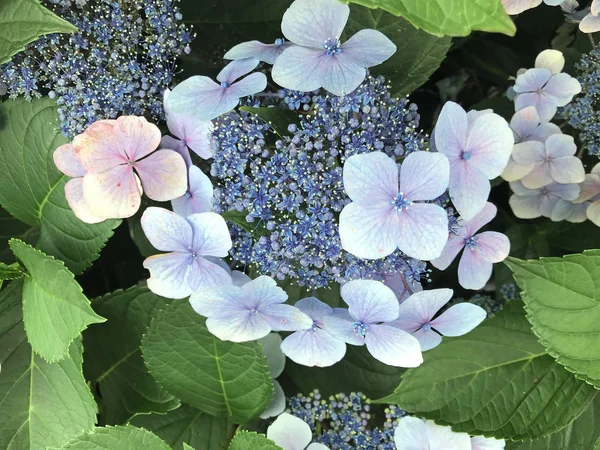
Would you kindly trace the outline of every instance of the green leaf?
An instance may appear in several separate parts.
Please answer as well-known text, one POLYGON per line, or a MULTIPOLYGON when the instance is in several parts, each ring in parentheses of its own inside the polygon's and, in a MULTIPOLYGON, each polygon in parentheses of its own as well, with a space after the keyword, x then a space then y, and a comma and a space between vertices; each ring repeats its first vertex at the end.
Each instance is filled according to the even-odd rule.
POLYGON ((149 431, 129 425, 125 426, 105 427, 97 427, 91 432, 78 438, 63 446, 62 449, 77 450, 170 450, 170 447, 158 437, 149 431))
POLYGON ((18 263, 11 264, 11 265, 0 263, 0 282, 2 281, 18 279, 24 277, 26 274, 18 263))
POLYGON ((240 431, 234 435, 229 447, 229 450, 284 450, 275 443, 264 435, 248 431, 240 431))
POLYGON ((352 0, 342 0, 347 3, 355 3, 371 8, 379 8, 387 11, 397 16, 402 16, 416 27, 436 36, 466 36, 473 31, 499 32, 512 36, 516 33, 516 27, 505 11, 500 0, 352 0))
POLYGON ((520 301, 508 302, 501 312, 466 335, 456 338, 445 338, 441 345, 424 354, 424 362, 420 367, 407 371, 394 394, 377 402, 398 404, 404 409, 442 424, 451 425, 452 430, 516 440, 535 439, 560 430, 577 418, 593 399, 593 387, 577 379, 546 353, 531 330, 520 301))
POLYGON ((0 262, 10 264, 15 261, 14 256, 10 250, 8 243, 9 239, 15 237, 29 244, 34 245, 39 237, 39 229, 25 224, 14 218, 5 210, 0 206, 0 262))
POLYGON ((231 419, 224 417, 214 417, 188 405, 182 404, 181 407, 166 414, 153 414, 145 416, 136 416, 131 423, 154 432, 175 450, 181 450, 185 442, 198 450, 220 450, 224 447, 232 427, 231 419))
POLYGON ((27 270, 28 275, 24 282, 23 293, 23 317, 28 340, 34 351, 50 362, 57 361, 67 356, 71 342, 90 324, 106 321, 92 310, 89 301, 82 292, 81 288, 69 270, 65 268, 62 262, 50 257, 17 239, 11 239, 10 247, 15 255, 27 270))
POLYGON ((176 302, 159 313, 153 321, 142 343, 143 357, 150 372, 161 385, 184 402, 213 415, 229 415, 238 423, 245 423, 259 415, 270 403, 273 397, 273 385, 265 358, 261 352, 261 346, 255 341, 242 344, 222 341, 212 335, 205 326, 205 319, 194 312, 188 302, 176 302))
POLYGON ((507 442, 506 446, 506 450, 591 450, 594 448, 594 443, 600 434, 600 395, 596 394, 594 399, 579 417, 557 433, 533 441, 519 442, 507 442))
POLYGON ((512 271, 518 285, 524 291, 521 295, 525 303, 527 317, 533 326, 533 330, 549 353, 570 371, 600 389, 600 330, 598 326, 600 319, 600 290, 596 284, 600 276, 600 250, 591 250, 580 254, 566 256, 562 258, 546 258, 528 261, 510 258, 505 262, 512 271))
POLYGON ((245 111, 257 116, 272 127, 274 132, 282 138, 291 135, 287 128, 291 124, 300 124, 299 112, 277 107, 258 107, 242 106, 238 109, 245 111))
POLYGON ((23 324, 21 299, 22 281, 18 280, 11 283, 0 292, 0 362, 2 369, 0 376, 0 448, 10 450, 44 450, 49 446, 60 446, 69 440, 92 429, 96 420, 96 406, 81 371, 82 357, 82 346, 79 339, 70 345, 69 357, 57 363, 49 364, 33 352, 27 341, 23 324))
POLYGON ((397 17, 382 10, 352 5, 350 17, 345 32, 347 36, 351 36, 358 31, 366 28, 379 30, 397 45, 397 52, 388 61, 369 70, 374 75, 383 75, 392 85, 391 93, 396 96, 403 96, 411 93, 424 84, 439 67, 451 46, 452 42, 450 37, 437 37, 415 28, 403 18, 397 17))
POLYGON ((183 443, 183 450, 195 450, 194 448, 190 446, 185 443, 183 443))
POLYGON ((4 122, 0 129, 0 171, 3 175, 0 179, 0 203, 12 216, 33 227, 39 227, 41 231, 37 247, 44 252, 64 261, 67 267, 76 274, 80 273, 94 261, 120 221, 112 220, 93 225, 83 223, 73 214, 66 201, 64 189, 67 179, 54 165, 53 154, 56 148, 67 141, 56 128, 57 115, 55 103, 47 97, 29 102, 23 99, 3 101, 0 105, 0 123, 4 122))
POLYGON ((25 45, 36 40, 40 36, 52 33, 76 33, 77 28, 59 17, 43 6, 36 0, 1 0, 0 5, 0 64, 7 62, 16 53, 24 49, 25 45))
POLYGON ((136 414, 165 413, 178 407, 180 402, 157 383, 147 371, 141 355, 141 345, 142 337, 151 321, 170 301, 154 294, 146 287, 135 287, 124 291, 120 290, 92 301, 94 311, 107 319, 106 323, 89 328, 83 335, 86 348, 84 356, 85 377, 98 383, 103 406, 102 411, 104 423, 111 425, 125 423, 136 414))

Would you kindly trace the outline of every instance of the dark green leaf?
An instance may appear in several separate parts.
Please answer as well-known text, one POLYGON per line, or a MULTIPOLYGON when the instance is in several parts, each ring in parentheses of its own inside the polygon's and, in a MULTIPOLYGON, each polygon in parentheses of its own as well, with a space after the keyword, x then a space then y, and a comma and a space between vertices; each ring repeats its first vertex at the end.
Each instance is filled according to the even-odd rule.
POLYGON ((258 107, 242 106, 238 109, 242 111, 246 111, 257 116, 272 127, 275 133, 282 137, 290 136, 288 129, 289 124, 299 124, 300 121, 298 112, 287 109, 275 107, 258 107))
POLYGON ((183 404, 181 407, 166 414, 153 414, 145 416, 140 415, 134 418, 131 423, 149 430, 156 434, 176 450, 181 450, 184 443, 190 444, 195 450, 220 450, 224 447, 232 427, 231 419, 224 417, 214 417, 188 405, 183 404))
POLYGON ((524 291, 521 295, 525 303, 527 317, 533 326, 533 330, 549 353, 570 371, 595 386, 600 388, 600 330, 597 325, 600 321, 600 290, 597 285, 600 275, 600 250, 590 250, 582 254, 570 255, 560 258, 546 258, 528 261, 510 258, 505 262, 512 271, 518 285, 524 291))
POLYGON ((103 317, 98 316, 92 309, 89 301, 82 292, 80 285, 76 282, 72 273, 64 266, 62 262, 51 257, 17 239, 11 239, 10 247, 14 254, 28 271, 28 275, 24 281, 23 292, 23 318, 28 340, 34 351, 50 362, 57 361, 67 356, 71 342, 85 329, 91 324, 106 321, 103 317))
POLYGON ((96 428, 86 435, 81 436, 60 448, 62 449, 77 450, 170 450, 169 446, 157 436, 146 430, 129 425, 125 426, 105 427, 96 428))
POLYGON ((5 122, 0 131, 0 171, 3 175, 0 179, 0 203, 15 218, 31 226, 42 228, 37 247, 46 253, 64 261, 68 268, 76 274, 80 273, 98 257, 100 250, 112 234, 114 229, 120 222, 113 219, 94 225, 85 224, 76 218, 66 202, 64 188, 67 178, 58 171, 53 162, 53 153, 58 146, 67 142, 56 128, 57 115, 55 103, 47 97, 29 102, 23 99, 0 102, 0 115, 5 122))
POLYGON ((103 406, 102 410, 104 423, 111 425, 125 423, 136 414, 165 413, 178 407, 180 402, 160 386, 147 371, 142 359, 140 346, 142 337, 154 316, 169 304, 168 300, 154 294, 146 287, 133 287, 125 291, 117 291, 92 301, 92 305, 95 311, 107 319, 106 323, 91 328, 84 333, 86 351, 84 355, 86 377, 98 383, 103 406))
POLYGON ((229 446, 229 450, 284 450, 274 442, 263 435, 248 431, 241 431, 236 433, 229 446))
POLYGON ((593 399, 594 390, 589 384, 577 379, 546 353, 530 329, 521 302, 515 301, 508 303, 501 312, 466 335, 456 338, 445 338, 441 345, 424 354, 424 362, 420 367, 407 371, 394 394, 377 402, 394 403, 419 416, 431 419, 441 424, 451 425, 454 430, 516 440, 534 439, 559 431, 577 418, 593 399))
POLYGON ((273 397, 273 385, 266 361, 257 342, 239 343, 221 341, 212 335, 205 326, 205 319, 194 312, 188 302, 176 302, 159 313, 153 321, 142 343, 143 357, 150 372, 161 385, 184 402, 213 415, 228 415, 239 423, 244 423, 259 415, 270 403, 273 397))
POLYGON ((78 339, 70 345, 69 357, 57 363, 49 364, 33 352, 27 341, 22 320, 22 306, 21 302, 22 282, 18 280, 11 283, 0 292, 0 362, 2 369, 0 376, 0 448, 11 450, 44 450, 48 447, 59 447, 69 440, 92 429, 96 420, 96 406, 81 371, 82 355, 82 345, 78 339))
POLYGON ((7 211, 0 207, 0 262, 10 264, 15 261, 14 256, 10 250, 8 243, 9 239, 15 237, 29 244, 34 245, 39 237, 39 229, 23 223, 11 216, 7 211))

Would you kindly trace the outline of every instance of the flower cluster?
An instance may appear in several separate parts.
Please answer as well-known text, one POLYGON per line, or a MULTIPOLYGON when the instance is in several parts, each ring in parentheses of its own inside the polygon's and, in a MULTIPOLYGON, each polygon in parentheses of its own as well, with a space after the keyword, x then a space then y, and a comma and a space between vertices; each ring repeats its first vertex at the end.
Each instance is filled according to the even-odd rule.
POLYGON ((45 0, 46 5, 54 8, 57 14, 77 27, 79 31, 73 34, 54 34, 43 37, 29 45, 9 62, 0 66, 0 91, 6 91, 12 99, 23 94, 26 98, 39 97, 45 92, 57 100, 61 130, 64 135, 72 138, 98 119, 112 119, 122 114, 139 115, 147 114, 155 119, 164 119, 162 104, 163 91, 172 83, 176 70, 176 57, 190 50, 189 46, 193 36, 182 22, 182 16, 177 6, 178 0, 133 0, 129 1, 101 0, 91 2, 63 0, 45 0))

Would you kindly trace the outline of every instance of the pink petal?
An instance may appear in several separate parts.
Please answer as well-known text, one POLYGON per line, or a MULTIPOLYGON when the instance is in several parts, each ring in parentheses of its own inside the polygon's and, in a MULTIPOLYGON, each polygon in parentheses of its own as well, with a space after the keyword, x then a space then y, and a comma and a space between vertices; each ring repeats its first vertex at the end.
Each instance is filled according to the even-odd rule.
MULTIPOLYGON (((498 263, 502 261, 508 257, 510 249, 510 243, 508 238, 503 234, 497 232, 489 231, 476 235, 477 244, 474 250, 478 253, 481 259, 487 262, 498 263)), ((474 251, 468 249, 465 251, 474 251)))
POLYGON ((431 322, 431 326, 445 336, 451 337, 464 335, 472 330, 486 318, 486 313, 484 309, 476 305, 469 303, 459 303, 451 307, 431 322))
POLYGON ((168 298, 180 299, 188 297, 193 291, 190 287, 187 281, 188 277, 188 273, 191 269, 190 260, 190 255, 181 253, 168 253, 166 254, 154 255, 144 260, 143 266, 150 271, 151 277, 147 280, 148 288, 155 294, 168 298))
POLYGON ((82 166, 77 157, 74 146, 71 144, 64 144, 56 149, 53 155, 54 163, 61 172, 70 177, 82 177, 87 173, 86 169, 82 166))
MULTIPOLYGON (((557 50, 549 49, 543 51, 536 57, 535 64, 535 68, 544 68, 550 70, 552 74, 556 74, 561 73, 563 69, 565 64, 565 59, 563 53, 557 50)), ((564 0, 555 0, 557 6, 565 1, 564 0)), ((546 0, 547 3, 550 0, 546 0)))
POLYGON ((543 89, 543 94, 546 96, 550 96, 555 99, 558 106, 566 106, 573 98, 573 97, 581 92, 581 85, 578 80, 565 73, 560 73, 555 75, 551 78, 543 89))
POLYGON ((510 122, 510 126, 515 134, 515 143, 523 141, 529 137, 540 123, 539 116, 535 107, 531 106, 515 112, 510 122))
POLYGON ((114 121, 98 121, 89 126, 84 133, 77 135, 73 140, 73 145, 77 158, 86 171, 91 172, 103 172, 128 161, 125 149, 115 142, 114 121))
POLYGON ((385 325, 370 325, 365 341, 368 350, 374 358, 388 365, 396 367, 418 367, 423 361, 420 345, 418 340, 410 334, 398 328, 385 325))
POLYGON ((153 207, 148 207, 144 212, 141 219, 141 225, 144 233, 150 242, 157 250, 171 252, 189 253, 193 238, 193 231, 191 225, 183 218, 173 212, 163 208, 153 207))
POLYGON ((350 199, 356 202, 368 204, 379 203, 389 204, 389 202, 395 198, 398 192, 398 167, 394 160, 381 152, 374 152, 354 155, 347 159, 343 168, 343 176, 344 188, 350 199))
POLYGON ((254 58, 247 58, 245 59, 237 60, 229 63, 223 68, 216 78, 219 82, 223 82, 227 83, 231 85, 237 80, 247 74, 253 71, 258 65, 260 61, 254 58))
POLYGON ((476 252, 470 251, 465 251, 460 260, 458 270, 459 284, 466 289, 477 290, 483 288, 492 275, 493 264, 482 260, 476 252))
POLYGON ((396 47, 393 42, 382 33, 378 31, 370 29, 364 29, 359 31, 341 46, 342 53, 351 58, 357 64, 366 68, 381 64, 392 56, 396 51, 396 47))
POLYGON ((512 157, 517 164, 524 165, 531 165, 544 160, 546 156, 545 147, 542 142, 534 141, 526 141, 514 145, 512 152, 512 157))
POLYGON ((121 116, 116 121, 113 128, 114 134, 114 143, 121 148, 128 156, 131 161, 136 161, 150 154, 159 146, 161 139, 161 133, 157 126, 148 122, 144 117, 130 116, 121 116))
POLYGON ((411 334, 419 341, 422 352, 427 351, 432 349, 438 346, 442 341, 442 336, 432 329, 426 330, 420 329, 411 334))
POLYGON ((495 114, 485 114, 476 120, 473 126, 469 129, 465 152, 470 152, 471 156, 470 163, 475 166, 490 179, 494 178, 500 175, 504 169, 510 157, 514 143, 514 139, 512 131, 505 120, 501 117, 495 114))
POLYGON ((556 135, 549 136, 545 142, 545 148, 547 156, 551 158, 559 158, 569 156, 574 156, 577 150, 577 147, 572 136, 560 134, 554 134, 556 135))
POLYGON ((515 109, 519 110, 529 106, 535 107, 539 115, 542 122, 548 122, 554 117, 557 111, 557 103, 555 98, 542 95, 537 92, 518 94, 515 100, 515 109))
POLYGON ((320 48, 327 39, 340 37, 349 17, 350 8, 336 0, 301 0, 293 2, 284 14, 281 25, 281 30, 286 38, 296 44, 306 47, 320 48))
POLYGON ((468 120, 467 115, 463 108, 453 102, 446 102, 441 112, 435 127, 435 145, 437 150, 441 153, 446 155, 450 159, 458 157, 462 154, 466 143, 467 136, 468 120))
POLYGON ((147 196, 152 199, 158 201, 167 201, 184 195, 187 190, 187 170, 185 162, 181 155, 174 151, 170 150, 159 150, 146 158, 136 162, 134 166, 141 180, 142 185, 147 196))
POLYGON ((389 255, 396 250, 399 232, 398 215, 391 205, 384 208, 379 205, 360 205, 356 203, 350 203, 344 207, 340 215, 339 224, 339 233, 343 249, 356 256, 368 259, 378 259, 389 255))
POLYGON ((119 165, 104 172, 96 173, 88 173, 83 178, 83 192, 86 203, 89 205, 91 213, 97 217, 116 218, 125 218, 133 216, 140 207, 142 191, 138 177, 134 173, 132 167, 128 165, 119 165))
POLYGON ((451 235, 448 240, 441 254, 438 258, 431 260, 431 264, 439 270, 443 270, 447 269, 454 260, 458 254, 464 247, 464 236, 459 236, 455 237, 451 235))
POLYGON ((449 187, 449 192, 453 203, 457 210, 464 220, 469 220, 483 209, 488 199, 491 188, 488 177, 476 168, 469 165, 467 161, 457 160, 451 167, 449 187))
POLYGON ((489 202, 487 202, 482 210, 472 219, 463 224, 467 231, 465 235, 469 237, 473 236, 476 232, 484 226, 491 222, 497 214, 497 210, 496 206, 489 202))
POLYGON ((171 201, 173 211, 182 216, 186 217, 193 214, 211 211, 213 200, 213 186, 208 177, 196 166, 189 167, 189 188, 185 195, 171 201))
POLYGON ((398 320, 394 321, 394 325, 411 332, 430 322, 437 312, 451 299, 453 292, 451 289, 443 288, 423 291, 413 294, 400 305, 398 320), (412 324, 418 325, 414 330, 412 324), (403 325, 407 325, 406 329, 403 325))
POLYGON ((514 90, 517 94, 535 92, 541 90, 548 82, 552 76, 550 70, 543 68, 533 68, 518 76, 515 83, 514 90))
POLYGON ((400 173, 400 190, 408 198, 412 200, 431 200, 436 198, 443 194, 448 187, 449 179, 449 164, 448 159, 444 154, 421 151, 408 154, 401 166, 400 173))
POLYGON ((398 318, 399 306, 398 302, 393 292, 381 282, 372 280, 353 280, 342 285, 340 293, 343 300, 348 304, 350 313, 352 317, 364 323, 387 322, 392 321, 398 318))
POLYGON ((322 86, 322 74, 319 68, 322 63, 322 57, 326 54, 323 49, 315 49, 297 46, 292 46, 284 51, 278 58, 273 66, 271 74, 274 82, 283 87, 304 92, 309 92, 318 89, 322 86))
POLYGON ((431 260, 440 256, 448 238, 448 219, 446 211, 438 205, 422 203, 415 203, 405 210, 398 214, 398 231, 396 235, 396 240, 398 248, 408 256, 424 260, 431 260))
POLYGON ((70 208, 77 217, 84 222, 92 224, 104 221, 106 219, 97 216, 93 214, 84 198, 82 184, 83 186, 83 178, 75 178, 68 181, 65 185, 65 196, 70 208))
POLYGON ((211 212, 204 213, 194 214, 184 219, 189 222, 193 230, 193 235, 192 248, 198 254, 204 256, 226 257, 232 246, 231 237, 225 220, 218 214, 211 212))

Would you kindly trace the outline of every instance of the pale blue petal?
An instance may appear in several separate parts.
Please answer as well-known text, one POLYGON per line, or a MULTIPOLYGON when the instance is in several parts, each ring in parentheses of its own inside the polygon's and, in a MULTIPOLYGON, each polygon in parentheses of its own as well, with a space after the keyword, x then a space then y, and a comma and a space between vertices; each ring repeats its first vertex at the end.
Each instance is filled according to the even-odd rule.
POLYGON ((385 364, 396 367, 418 367, 423 361, 420 345, 418 340, 410 334, 398 328, 386 325, 370 325, 370 328, 366 336, 365 340, 367 348, 372 356, 385 364))
POLYGON ((167 116, 167 122, 170 132, 181 140, 183 144, 188 147, 202 158, 207 159, 212 158, 212 153, 210 143, 210 134, 213 129, 213 122, 197 120, 195 117, 175 114, 171 114, 167 116))
POLYGON ((191 226, 185 219, 174 213, 163 208, 153 207, 148 207, 144 212, 141 219, 141 225, 147 238, 154 247, 161 251, 175 251, 184 253, 188 252, 193 240, 193 231, 191 226))
POLYGON ((346 343, 334 337, 325 331, 318 328, 306 330, 298 331, 285 338, 281 346, 282 351, 293 361, 298 364, 311 367, 328 367, 338 362, 344 357, 346 350, 346 343))
POLYGON ((232 96, 238 99, 258 93, 264 91, 267 85, 267 77, 262 73, 253 73, 230 86, 227 90, 227 95, 232 96))
POLYGON ((250 299, 255 302, 257 309, 260 305, 261 309, 268 306, 285 302, 288 297, 286 292, 278 286, 275 280, 270 277, 262 275, 242 286, 241 289, 242 294, 245 298, 250 299))
POLYGON ((279 382, 273 379, 274 391, 274 397, 271 403, 266 410, 261 413, 260 418, 265 419, 278 416, 285 410, 286 403, 285 394, 279 382))
POLYGON ((320 48, 329 39, 340 38, 349 16, 350 8, 337 0, 295 0, 284 14, 281 25, 282 32, 286 38, 296 44, 308 47, 320 48))
POLYGON ((394 432, 394 441, 397 450, 430 450, 425 423, 422 419, 410 416, 406 416, 401 418, 394 432))
POLYGON ((571 102, 574 96, 580 93, 582 89, 581 85, 578 80, 565 73, 560 73, 553 76, 543 88, 543 94, 554 98, 558 106, 564 106, 571 102))
POLYGON ((233 308, 242 309, 246 307, 245 303, 241 299, 241 289, 235 286, 230 285, 228 286, 221 286, 197 291, 192 294, 189 301, 193 309, 199 314, 206 317, 226 315, 229 308, 233 308))
POLYGON ((458 212, 464 220, 470 220, 485 207, 491 188, 488 177, 482 172, 469 164, 469 161, 457 160, 451 165, 451 169, 449 187, 449 191, 452 202, 458 212))
POLYGON ((262 346, 262 353, 266 358, 270 373, 272 378, 277 378, 283 372, 285 365, 285 355, 282 351, 281 347, 282 339, 278 333, 271 333, 258 341, 262 346))
POLYGON ((511 119, 510 126, 515 136, 515 141, 516 143, 525 141, 536 129, 540 123, 540 119, 536 109, 531 106, 522 109, 516 112, 511 119))
POLYGON ((324 324, 324 329, 330 334, 336 338, 352 345, 361 346, 365 344, 364 338, 357 333, 355 329, 352 321, 333 316, 328 316, 323 320, 324 324))
POLYGON ((230 285, 232 281, 228 271, 227 271, 217 264, 200 257, 193 259, 190 271, 188 273, 187 280, 188 284, 193 291, 201 290, 217 286, 230 285))
POLYGON ((204 256, 209 256, 226 257, 232 246, 232 242, 226 222, 222 217, 215 213, 209 212, 190 215, 186 219, 193 229, 193 239, 191 247, 195 253, 204 256))
POLYGON ((446 211, 438 205, 426 203, 415 203, 408 208, 402 211, 398 216, 398 231, 396 236, 398 248, 408 256, 424 260, 431 260, 439 257, 443 250, 448 239, 448 217, 446 211))
POLYGON ((267 438, 273 441, 279 446, 286 450, 303 450, 312 441, 312 433, 309 425, 300 418, 284 412, 267 428, 267 438))
POLYGON ((484 261, 476 252, 470 251, 464 251, 460 260, 458 268, 458 274, 459 284, 466 289, 477 290, 482 289, 490 278, 492 274, 493 263, 484 261))
POLYGON ((508 257, 510 250, 510 242, 507 236, 501 233, 491 231, 487 231, 475 236, 477 242, 476 247, 467 251, 476 251, 481 258, 485 261, 493 263, 499 263, 508 257))
POLYGON ((180 253, 166 253, 168 254, 155 255, 145 259, 143 264, 144 268, 148 269, 151 275, 147 282, 149 289, 154 293, 163 297, 170 298, 179 299, 188 297, 193 291, 188 284, 187 279, 188 272, 191 268, 189 255, 180 253))
POLYGON ((469 129, 469 133, 465 149, 470 155, 468 162, 470 166, 476 167, 490 179, 498 177, 502 172, 507 164, 514 146, 514 137, 511 129, 505 119, 495 114, 485 114, 476 120, 473 126, 469 129))
POLYGON ((446 102, 441 112, 435 127, 435 131, 434 138, 437 151, 447 156, 452 162, 455 158, 459 158, 463 151, 465 146, 467 137, 468 121, 467 114, 464 109, 454 102, 446 102))
POLYGON ((385 322, 392 321, 398 318, 399 310, 399 304, 392 290, 379 281, 371 280, 352 280, 341 286, 340 293, 341 297, 349 306, 349 313, 356 319, 366 324, 378 322, 385 322))
POLYGON ((484 309, 471 303, 459 303, 451 307, 430 323, 430 325, 443 335, 452 337, 464 335, 472 330, 482 322, 486 317, 486 313, 484 309))
MULTIPOLYGON (((465 240, 464 236, 458 236, 450 235, 450 236, 441 254, 438 258, 431 260, 431 264, 436 268, 440 270, 444 270, 448 268, 465 245, 465 240)), ((460 229, 464 231, 464 227, 460 229)))
POLYGON ((474 217, 471 220, 463 222, 463 228, 466 230, 465 237, 471 237, 481 228, 489 223, 493 220, 497 213, 497 208, 493 203, 487 202, 482 210, 474 217))
POLYGON ((286 49, 279 57, 273 66, 271 74, 274 82, 284 88, 306 92, 317 90, 322 86, 322 71, 320 67, 326 54, 325 49, 317 50, 309 48, 297 46, 293 46, 286 49))
POLYGON ((226 65, 222 70, 217 76, 217 80, 220 82, 224 82, 230 85, 243 76, 253 71, 258 65, 260 61, 254 58, 248 58, 244 59, 233 61, 226 65))
POLYGON ((342 53, 352 59, 358 66, 366 68, 381 64, 392 56, 396 51, 396 47, 393 42, 382 33, 378 31, 370 29, 364 29, 359 31, 341 46, 342 53))
POLYGON ((520 110, 526 107, 531 106, 535 107, 542 122, 548 122, 554 117, 557 111, 557 103, 555 98, 546 96, 536 91, 528 93, 518 94, 515 100, 515 109, 520 110))
POLYGON ((321 59, 321 63, 318 69, 323 88, 337 96, 342 96, 352 92, 363 82, 366 77, 366 69, 357 63, 343 52, 333 56, 329 56, 325 54, 321 59))
POLYGON ((271 328, 260 314, 252 314, 249 310, 243 309, 232 309, 225 315, 214 317, 209 317, 206 321, 206 326, 211 333, 222 340, 237 342, 245 342, 259 339, 266 336, 271 332, 271 328))
POLYGON ((330 306, 314 297, 310 297, 308 298, 304 298, 296 302, 294 306, 299 309, 306 314, 313 320, 319 320, 325 316, 329 316, 333 314, 333 310, 330 306))
POLYGON ((422 151, 418 151, 409 154, 405 159, 401 166, 400 173, 400 190, 407 199, 414 200, 431 200, 436 198, 443 194, 448 187, 449 181, 450 165, 447 157, 440 153, 435 153, 422 151))
POLYGON ((250 277, 242 272, 237 270, 235 270, 231 272, 232 283, 236 286, 240 287, 251 281, 250 277))
POLYGON ((543 87, 550 79, 553 76, 549 69, 542 68, 533 68, 528 70, 524 73, 518 76, 515 83, 514 90, 517 94, 540 91, 543 87))
POLYGON ((273 304, 266 306, 259 306, 259 313, 270 326, 273 331, 290 331, 305 330, 312 326, 313 320, 297 308, 293 306, 285 304, 273 304))
POLYGON ((449 302, 454 292, 450 289, 442 288, 418 292, 412 295, 401 304, 400 303, 398 320, 393 322, 405 331, 412 332, 429 322, 442 307, 449 302))
POLYGON ((196 166, 189 167, 188 188, 188 192, 183 196, 171 201, 174 212, 184 217, 189 216, 193 214, 211 211, 213 200, 213 186, 208 177, 196 166))
POLYGON ((366 204, 370 205, 381 202, 387 206, 398 195, 398 166, 394 160, 382 152, 367 153, 354 155, 345 161, 343 168, 343 176, 344 188, 350 199, 361 204, 366 204))
POLYGON ((206 121, 211 120, 232 109, 238 104, 239 98, 226 95, 226 90, 209 78, 204 76, 194 76, 185 80, 176 86, 168 97, 166 104, 172 114, 196 117, 197 120, 206 121))
POLYGON ((427 351, 432 349, 438 346, 442 341, 442 337, 437 332, 432 329, 426 330, 420 329, 411 334, 419 341, 422 352, 427 351))
POLYGON ((224 55, 224 59, 235 60, 249 58, 254 58, 272 65, 284 50, 293 44, 289 42, 284 42, 281 44, 266 44, 255 40, 236 45, 224 55))

